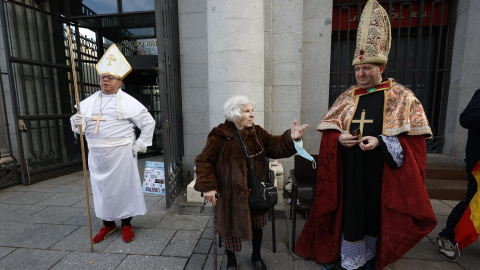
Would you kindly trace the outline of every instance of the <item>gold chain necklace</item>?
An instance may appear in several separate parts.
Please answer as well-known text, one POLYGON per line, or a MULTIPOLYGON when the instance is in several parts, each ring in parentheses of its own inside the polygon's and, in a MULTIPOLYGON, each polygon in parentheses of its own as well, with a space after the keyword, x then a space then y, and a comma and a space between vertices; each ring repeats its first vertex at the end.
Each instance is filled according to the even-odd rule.
POLYGON ((100 93, 101 100, 100 105, 100 110, 97 118, 93 118, 90 120, 95 121, 96 121, 96 125, 95 127, 94 134, 96 134, 98 133, 98 129, 99 127, 100 121, 106 121, 106 118, 101 118, 102 114, 102 111, 105 107, 116 95, 116 93, 108 100, 106 104, 102 107, 103 93, 100 93))
POLYGON ((101 93, 100 94, 101 99, 100 106, 100 113, 103 109, 103 107, 104 109, 106 105, 115 97, 116 97, 116 93, 114 94, 113 95, 102 108, 102 104, 103 96, 105 94, 101 93))

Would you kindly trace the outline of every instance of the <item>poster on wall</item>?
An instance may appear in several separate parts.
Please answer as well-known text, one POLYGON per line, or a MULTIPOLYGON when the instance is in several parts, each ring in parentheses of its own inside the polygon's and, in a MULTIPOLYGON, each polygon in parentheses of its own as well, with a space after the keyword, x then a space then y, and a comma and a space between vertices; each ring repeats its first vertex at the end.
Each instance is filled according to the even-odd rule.
POLYGON ((148 193, 153 193, 158 194, 165 195, 165 178, 164 163, 160 162, 146 161, 144 173, 143 182, 142 189, 143 187, 143 192, 148 193))

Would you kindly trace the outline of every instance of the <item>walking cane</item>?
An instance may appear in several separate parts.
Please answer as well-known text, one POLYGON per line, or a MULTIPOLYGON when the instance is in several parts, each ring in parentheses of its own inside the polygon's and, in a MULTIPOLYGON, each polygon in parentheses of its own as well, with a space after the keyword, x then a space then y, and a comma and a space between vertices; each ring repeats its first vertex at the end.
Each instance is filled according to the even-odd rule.
MULTIPOLYGON (((90 252, 94 252, 93 246, 92 235, 91 217, 90 212, 89 196, 88 187, 87 174, 85 154, 84 145, 82 125, 79 126, 82 157, 85 187, 86 195, 87 209, 88 217, 90 248, 90 252)), ((73 47, 70 30, 70 26, 67 24, 67 31, 70 48, 71 61, 73 78, 75 93, 76 107, 79 114, 81 113, 80 106, 78 90, 76 73, 74 57, 73 51, 73 47)))
MULTIPOLYGON (((216 226, 216 214, 215 207, 212 202, 212 208, 213 226, 213 238, 214 254, 214 270, 217 270, 217 240, 216 235, 217 237, 216 226)), ((201 214, 204 210, 205 204, 209 201, 205 200, 203 205, 200 209, 199 211, 201 214)), ((219 193, 215 194, 215 198, 218 199, 218 194, 219 193)), ((203 191, 201 194, 201 197, 203 197, 203 191)))
POLYGON ((216 235, 217 237, 216 228, 216 217, 215 206, 212 205, 213 224, 213 236, 214 254, 214 270, 217 270, 217 246, 216 235))

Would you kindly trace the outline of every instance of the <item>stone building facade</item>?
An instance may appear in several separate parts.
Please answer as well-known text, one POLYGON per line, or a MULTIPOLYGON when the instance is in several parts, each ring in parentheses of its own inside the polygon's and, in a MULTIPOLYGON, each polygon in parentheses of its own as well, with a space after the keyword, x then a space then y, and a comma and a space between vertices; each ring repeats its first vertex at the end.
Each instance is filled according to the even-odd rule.
MULTIPOLYGON (((223 121, 222 105, 231 95, 244 94, 256 101, 256 122, 272 134, 279 134, 290 128, 294 119, 309 126, 304 136, 304 146, 308 152, 317 154, 322 136, 315 128, 328 109, 330 94, 330 64, 332 57, 332 32, 334 0, 247 0, 241 1, 219 0, 179 0, 170 2, 178 5, 178 22, 180 54, 181 98, 181 113, 183 117, 183 151, 182 156, 184 184, 193 179, 194 158, 202 151, 209 131, 223 121)), ((449 59, 448 90, 445 101, 441 108, 445 113, 442 149, 440 153, 428 153, 427 162, 463 163, 467 131, 460 126, 457 119, 480 84, 478 73, 480 66, 480 37, 478 27, 480 23, 480 0, 445 0, 450 4, 449 9, 454 12, 452 48, 451 55, 441 55, 449 59)), ((3 87, 0 96, 0 149, 3 162, 7 157, 18 159, 22 137, 15 116, 11 87, 9 83, 9 73, 5 45, 5 26, 0 37, 0 68, 3 87)), ((34 6, 63 1, 45 1, 23 0, 24 4, 34 6)), ((293 158, 280 160, 286 172, 293 167, 293 158)))
MULTIPOLYGON (((179 20, 180 34, 185 151, 183 160, 186 175, 193 168, 194 158, 203 148, 208 132, 222 121, 222 103, 233 94, 244 94, 254 99, 257 104, 255 122, 274 134, 279 134, 289 127, 294 119, 309 126, 304 137, 305 149, 311 153, 318 153, 321 135, 315 128, 328 109, 332 30, 332 20, 333 0, 291 0, 239 1, 203 0, 199 1, 179 1, 179 20)), ((428 153, 427 162, 463 163, 467 132, 459 125, 458 118, 476 89, 480 88, 480 78, 477 71, 480 67, 479 29, 480 21, 477 15, 480 10, 480 0, 457 1, 455 22, 448 103, 442 110, 446 110, 445 131, 442 153, 428 153)), ((286 172, 293 167, 293 159, 283 159, 286 172)))

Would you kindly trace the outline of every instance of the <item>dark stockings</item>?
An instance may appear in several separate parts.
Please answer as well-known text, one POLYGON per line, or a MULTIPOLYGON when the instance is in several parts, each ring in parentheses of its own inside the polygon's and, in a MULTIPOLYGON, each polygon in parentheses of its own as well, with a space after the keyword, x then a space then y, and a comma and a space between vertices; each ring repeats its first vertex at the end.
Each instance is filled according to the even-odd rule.
POLYGON ((262 239, 263 234, 263 230, 262 228, 258 229, 254 229, 256 228, 252 229, 253 238, 252 241, 253 250, 251 260, 254 262, 259 260, 260 258, 261 260, 261 252, 260 254, 262 239))
MULTIPOLYGON (((132 217, 128 217, 130 218, 122 219, 121 220, 121 227, 128 226, 132 225, 130 223, 130 222, 132 219, 132 217)), ((103 225, 109 227, 115 226, 115 222, 113 221, 109 221, 103 220, 103 225)))
POLYGON ((129 226, 131 225, 130 222, 132 219, 132 217, 128 217, 130 218, 122 219, 121 220, 121 227, 123 228, 125 226, 129 226))
POLYGON ((115 222, 113 221, 109 221, 103 220, 103 225, 109 227, 115 226, 115 222))
POLYGON ((236 259, 235 252, 227 250, 228 249, 224 249, 226 250, 227 258, 227 268, 235 266, 236 268, 237 263, 236 259))

